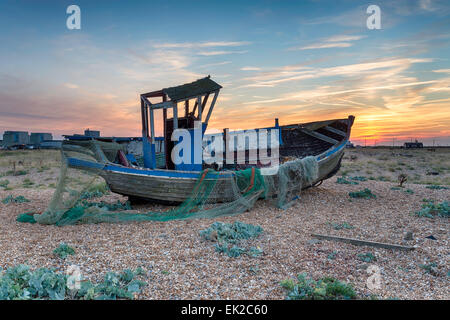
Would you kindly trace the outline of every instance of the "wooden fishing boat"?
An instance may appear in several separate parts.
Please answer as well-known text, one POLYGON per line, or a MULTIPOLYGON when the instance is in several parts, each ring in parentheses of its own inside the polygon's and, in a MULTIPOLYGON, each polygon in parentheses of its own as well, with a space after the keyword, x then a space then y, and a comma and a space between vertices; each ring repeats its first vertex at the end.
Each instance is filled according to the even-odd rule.
MULTIPOLYGON (((67 162, 69 167, 95 171, 105 179, 111 191, 127 196, 131 199, 143 199, 173 203, 179 203, 188 198, 200 177, 206 180, 217 179, 217 192, 211 194, 209 202, 225 202, 233 198, 232 191, 229 187, 231 179, 234 179, 235 170, 251 167, 262 167, 262 174, 277 174, 271 168, 263 165, 258 153, 258 160, 253 163, 248 159, 251 153, 251 146, 246 146, 243 153, 246 159, 240 159, 235 150, 227 150, 227 143, 224 143, 224 159, 227 151, 233 153, 233 162, 220 166, 216 166, 214 171, 203 170, 209 166, 203 160, 199 163, 179 163, 170 157, 176 143, 171 138, 175 129, 185 129, 192 133, 193 148, 203 156, 204 146, 200 143, 195 144, 194 133, 195 121, 200 122, 201 142, 205 137, 205 131, 220 90, 221 86, 207 77, 188 84, 147 93, 141 95, 142 137, 144 167, 136 166, 127 161, 129 157, 120 150, 117 155, 98 147, 94 151, 97 161, 88 160, 78 157, 68 157, 67 162), (155 137, 154 110, 163 109, 164 137, 155 137), (151 103, 150 98, 163 98, 161 103, 151 103), (166 157, 163 165, 157 165, 157 158, 166 157), (178 117, 180 104, 184 111, 184 116, 178 117), (213 97, 207 112, 207 100, 213 97), (192 100, 196 100, 192 109, 188 103, 192 100), (168 117, 167 110, 172 110, 172 118, 168 117)), ((345 147, 349 140, 354 117, 349 115, 349 118, 279 126, 277 118, 273 127, 257 129, 255 131, 274 129, 279 133, 279 163, 295 158, 300 159, 310 156, 316 157, 318 165, 318 176, 310 185, 315 185, 332 176, 339 170, 345 147)), ((63 149, 71 150, 86 143, 64 141, 63 149)), ((225 141, 226 136, 233 133, 225 129, 220 137, 225 141)))

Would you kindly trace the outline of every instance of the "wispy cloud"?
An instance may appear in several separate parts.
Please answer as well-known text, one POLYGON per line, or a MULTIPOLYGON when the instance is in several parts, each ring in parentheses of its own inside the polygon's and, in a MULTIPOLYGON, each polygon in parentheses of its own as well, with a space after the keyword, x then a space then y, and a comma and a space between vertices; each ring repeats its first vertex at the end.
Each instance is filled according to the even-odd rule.
POLYGON ((418 59, 408 58, 398 58, 396 59, 390 59, 361 63, 324 68, 298 67, 299 70, 287 69, 290 71, 280 72, 280 68, 274 72, 268 72, 259 74, 252 77, 244 78, 244 80, 253 82, 242 87, 272 87, 282 83, 315 78, 343 76, 345 77, 360 76, 366 76, 368 80, 380 80, 384 81, 389 77, 392 79, 408 68, 411 64, 431 62, 434 60, 427 58, 418 59))
POLYGON ((64 85, 66 88, 75 89, 79 88, 79 86, 75 84, 69 83, 65 83, 64 85))
POLYGON ((450 69, 440 69, 436 70, 433 70, 433 72, 438 73, 450 73, 450 69))
POLYGON ((223 50, 221 51, 206 51, 198 52, 198 55, 205 56, 213 56, 220 55, 237 54, 243 54, 249 52, 245 50, 241 51, 227 51, 223 50))
POLYGON ((354 35, 337 35, 325 39, 321 42, 311 44, 306 46, 296 47, 290 48, 290 50, 308 50, 315 49, 336 48, 345 48, 350 47, 354 44, 350 41, 356 41, 361 39, 366 36, 354 35))
POLYGON ((246 66, 244 67, 243 67, 239 70, 246 71, 258 71, 262 69, 258 67, 249 66, 246 66))
POLYGON ((351 47, 352 45, 351 43, 345 42, 333 42, 329 43, 317 43, 301 47, 295 49, 300 50, 308 50, 315 49, 334 48, 342 48, 351 47))
POLYGON ((187 42, 175 43, 177 42, 169 43, 159 43, 153 44, 154 49, 155 48, 166 48, 164 49, 171 48, 195 48, 218 47, 231 47, 242 46, 251 44, 251 42, 245 41, 212 41, 210 42, 187 42))

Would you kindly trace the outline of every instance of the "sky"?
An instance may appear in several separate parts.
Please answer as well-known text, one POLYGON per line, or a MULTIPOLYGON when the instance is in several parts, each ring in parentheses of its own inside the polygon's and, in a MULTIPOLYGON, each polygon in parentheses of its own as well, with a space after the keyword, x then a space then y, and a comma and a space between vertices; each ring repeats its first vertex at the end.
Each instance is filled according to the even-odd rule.
POLYGON ((434 0, 362 1, 263 1, 203 0, 189 1, 154 0, 144 1, 64 1, 20 1, 0 0, 0 134, 7 130, 23 130, 31 132, 52 132, 56 139, 65 134, 83 133, 84 129, 100 130, 103 136, 141 136, 139 94, 194 81, 207 75, 223 86, 209 125, 210 129, 246 129, 271 126, 278 117, 281 125, 356 116, 351 139, 357 145, 398 145, 415 138, 428 144, 450 145, 450 2, 434 0), (66 22, 70 15, 65 10, 74 3, 81 9, 81 30, 68 30, 66 22), (366 22, 370 15, 366 11, 369 5, 377 5, 381 12, 381 29, 368 29, 366 22))

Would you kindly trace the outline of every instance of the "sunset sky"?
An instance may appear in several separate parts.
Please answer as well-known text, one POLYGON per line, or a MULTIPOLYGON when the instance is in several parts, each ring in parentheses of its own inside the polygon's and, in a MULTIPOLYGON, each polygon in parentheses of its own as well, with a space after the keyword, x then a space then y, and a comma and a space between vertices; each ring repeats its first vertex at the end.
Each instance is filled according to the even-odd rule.
POLYGON ((209 75, 223 87, 210 123, 211 128, 245 129, 272 125, 277 117, 281 125, 345 117, 351 114, 356 116, 351 140, 357 144, 398 144, 417 138, 427 144, 450 145, 450 2, 429 0, 371 1, 215 1, 112 1, 18 1, 0 0, 0 135, 7 130, 22 130, 32 132, 52 132, 56 139, 63 134, 83 133, 84 129, 100 130, 103 136, 141 136, 139 94, 185 83, 209 75), (66 27, 67 7, 76 3, 81 9, 81 30, 70 30, 66 27), (381 8, 381 30, 368 30, 366 8, 373 3, 381 8))

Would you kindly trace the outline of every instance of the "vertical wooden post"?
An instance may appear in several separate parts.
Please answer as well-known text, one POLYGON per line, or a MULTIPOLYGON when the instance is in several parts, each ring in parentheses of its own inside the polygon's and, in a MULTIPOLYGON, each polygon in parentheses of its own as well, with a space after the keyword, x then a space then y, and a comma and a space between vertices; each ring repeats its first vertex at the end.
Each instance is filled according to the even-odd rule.
POLYGON ((203 97, 199 96, 197 98, 198 111, 198 117, 199 121, 202 121, 202 98, 203 97))
POLYGON ((178 129, 178 110, 177 103, 174 103, 173 110, 173 128, 174 130, 178 129))
POLYGON ((224 128, 223 131, 223 140, 224 146, 223 151, 224 149, 224 154, 223 158, 224 163, 227 163, 228 157, 227 155, 228 147, 227 139, 229 128, 224 128))
POLYGON ((213 110, 215 104, 219 93, 219 91, 216 91, 212 101, 206 117, 205 122, 207 125, 208 123, 213 110))
POLYGON ((149 111, 150 115, 150 123, 151 143, 153 144, 155 143, 155 139, 154 122, 154 111, 151 107, 149 111))
POLYGON ((185 103, 185 116, 187 119, 189 112, 189 100, 186 100, 185 103))
MULTIPOLYGON (((165 156, 165 168, 167 169, 168 167, 170 156, 167 151, 168 146, 167 137, 166 138, 167 132, 166 124, 167 116, 167 109, 165 108, 163 108, 163 141, 165 156)), ((164 103, 165 102, 167 101, 167 97, 166 94, 163 94, 162 98, 164 103)))

